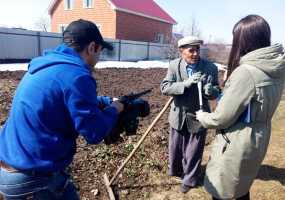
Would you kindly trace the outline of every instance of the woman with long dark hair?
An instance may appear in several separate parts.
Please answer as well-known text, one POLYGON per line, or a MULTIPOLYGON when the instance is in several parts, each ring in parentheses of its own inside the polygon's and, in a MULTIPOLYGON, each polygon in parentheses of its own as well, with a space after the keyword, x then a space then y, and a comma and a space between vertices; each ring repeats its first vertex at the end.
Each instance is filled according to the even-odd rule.
POLYGON ((257 15, 248 15, 237 23, 233 29, 233 38, 232 47, 229 59, 227 78, 223 94, 218 104, 216 109, 213 113, 201 112, 197 112, 197 119, 201 122, 204 127, 218 129, 219 134, 216 135, 213 145, 210 159, 207 167, 204 182, 205 189, 213 196, 213 199, 233 199, 246 200, 250 199, 249 190, 257 174, 266 153, 271 133, 271 119, 281 99, 284 82, 285 70, 285 58, 283 46, 279 44, 271 45, 271 32, 268 23, 261 17, 257 15))

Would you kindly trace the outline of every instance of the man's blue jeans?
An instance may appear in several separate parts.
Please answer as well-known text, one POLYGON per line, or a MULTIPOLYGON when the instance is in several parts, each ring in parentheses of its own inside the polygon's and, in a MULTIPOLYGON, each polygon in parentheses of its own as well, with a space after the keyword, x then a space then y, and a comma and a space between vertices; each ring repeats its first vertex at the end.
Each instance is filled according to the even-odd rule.
POLYGON ((71 181, 70 177, 67 173, 63 172, 59 172, 47 175, 41 174, 32 175, 19 172, 9 172, 4 169, 0 168, 0 192, 6 200, 79 200, 79 197, 77 193, 76 188, 71 181))

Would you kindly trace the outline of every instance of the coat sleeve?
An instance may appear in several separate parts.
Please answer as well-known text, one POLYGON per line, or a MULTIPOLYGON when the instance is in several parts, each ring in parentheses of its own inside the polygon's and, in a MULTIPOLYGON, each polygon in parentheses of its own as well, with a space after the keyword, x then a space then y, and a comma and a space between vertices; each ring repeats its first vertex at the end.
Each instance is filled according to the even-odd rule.
POLYGON ((214 76, 213 81, 213 89, 214 87, 213 95, 208 99, 212 100, 218 98, 219 94, 220 94, 220 90, 218 76, 218 69, 216 65, 214 65, 215 67, 213 71, 213 78, 214 76))
POLYGON ((69 90, 65 92, 65 99, 68 110, 73 121, 74 127, 76 131, 84 137, 87 143, 94 144, 101 142, 105 137, 113 128, 117 121, 118 115, 117 111, 115 107, 107 106, 103 109, 99 109, 99 103, 97 98, 96 87, 96 82, 91 76, 87 75, 83 75, 76 78, 72 84, 69 90))
POLYGON ((167 74, 165 78, 163 80, 160 85, 160 87, 162 94, 167 95, 181 95, 184 93, 185 87, 183 83, 181 82, 177 82, 176 72, 175 68, 177 68, 178 67, 171 64, 170 64, 168 68, 167 74))
POLYGON ((236 122, 240 116, 245 110, 252 98, 255 93, 255 85, 253 80, 250 74, 246 69, 242 67, 238 67, 231 75, 229 79, 226 84, 223 95, 219 101, 217 107, 215 111, 211 113, 205 113, 207 112, 202 113, 202 117, 199 119, 203 126, 207 128, 222 129, 228 128, 236 122))

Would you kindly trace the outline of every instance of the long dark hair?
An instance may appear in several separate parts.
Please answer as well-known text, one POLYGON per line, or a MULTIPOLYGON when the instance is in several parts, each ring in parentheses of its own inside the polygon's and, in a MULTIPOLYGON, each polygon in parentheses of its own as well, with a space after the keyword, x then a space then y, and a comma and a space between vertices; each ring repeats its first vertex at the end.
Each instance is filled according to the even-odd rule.
POLYGON ((271 45, 271 32, 269 24, 261 16, 255 15, 248 15, 235 24, 233 31, 233 36, 232 47, 229 58, 228 65, 227 79, 235 69, 239 66, 240 58, 246 54, 257 49, 269 46, 271 45))

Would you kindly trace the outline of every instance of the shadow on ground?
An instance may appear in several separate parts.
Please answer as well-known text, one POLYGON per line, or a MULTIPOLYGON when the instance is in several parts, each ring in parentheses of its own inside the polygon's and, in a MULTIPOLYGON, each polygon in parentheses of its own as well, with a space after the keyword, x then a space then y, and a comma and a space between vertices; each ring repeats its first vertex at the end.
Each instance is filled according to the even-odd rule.
POLYGON ((260 179, 265 181, 269 181, 271 180, 280 182, 284 187, 285 185, 285 168, 280 168, 268 165, 262 165, 260 169, 258 174, 257 179, 260 179))

